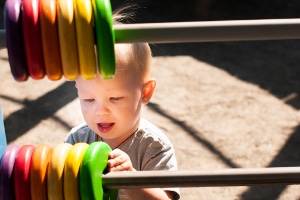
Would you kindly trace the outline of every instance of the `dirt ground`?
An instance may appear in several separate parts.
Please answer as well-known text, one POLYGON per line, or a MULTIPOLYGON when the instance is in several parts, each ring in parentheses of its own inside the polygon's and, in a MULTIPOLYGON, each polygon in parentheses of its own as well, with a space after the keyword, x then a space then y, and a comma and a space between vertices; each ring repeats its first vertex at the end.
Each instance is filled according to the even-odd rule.
MULTIPOLYGON (((152 100, 143 110, 143 116, 156 124, 165 131, 175 147, 180 170, 209 170, 214 169, 300 166, 300 151, 299 147, 300 139, 300 99, 299 95, 300 87, 300 41, 296 40, 282 41, 222 42, 214 43, 172 44, 151 44, 154 57, 153 62, 153 75, 158 81, 157 89, 152 100)), ((46 79, 37 81, 31 79, 22 83, 15 82, 11 75, 8 62, 6 49, 1 49, 0 54, 0 98, 4 114, 8 145, 41 144, 48 144, 54 146, 62 142, 70 128, 83 121, 73 82, 62 80, 53 82, 46 79)), ((208 20, 223 19, 274 18, 299 17, 297 1, 282 2, 272 1, 273 7, 269 7, 259 1, 246 0, 244 4, 237 4, 238 1, 231 0, 225 5, 208 0, 204 1, 192 0, 197 6, 189 7, 191 12, 183 11, 184 15, 179 20, 175 14, 179 7, 169 1, 161 1, 159 5, 150 1, 144 1, 144 12, 136 17, 142 22, 155 21, 208 20), (170 12, 161 12, 167 4, 170 12), (250 11, 256 11, 256 15, 250 11)), ((182 199, 187 200, 195 199, 208 200, 258 199, 267 200, 291 200, 300 199, 300 185, 290 186, 281 186, 181 188, 182 199)))

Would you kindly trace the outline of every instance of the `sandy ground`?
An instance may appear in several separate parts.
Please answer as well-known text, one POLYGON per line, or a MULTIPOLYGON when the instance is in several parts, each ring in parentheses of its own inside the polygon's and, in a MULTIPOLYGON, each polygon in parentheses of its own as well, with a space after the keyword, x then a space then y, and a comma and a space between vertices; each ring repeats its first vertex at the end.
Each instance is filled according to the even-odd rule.
MULTIPOLYGON (((300 72, 299 68, 300 58, 300 42, 296 40, 289 41, 272 41, 182 44, 171 44, 151 45, 154 54, 153 67, 153 76, 157 79, 158 85, 152 101, 144 108, 143 115, 164 130, 175 146, 180 170, 201 170, 235 168, 277 167, 294 166, 300 166, 300 152, 299 148, 300 136, 299 124, 300 120, 300 100, 299 96, 300 86, 300 72)), ((53 82, 46 79, 37 81, 31 80, 21 83, 14 81, 10 73, 6 49, 1 49, 0 54, 0 98, 4 114, 8 145, 41 144, 48 144, 54 147, 63 141, 70 128, 82 122, 82 118, 73 82, 62 80, 53 82)), ((288 200, 300 199, 299 186, 287 186, 283 186, 181 188, 182 199, 225 200, 239 199, 288 200)))

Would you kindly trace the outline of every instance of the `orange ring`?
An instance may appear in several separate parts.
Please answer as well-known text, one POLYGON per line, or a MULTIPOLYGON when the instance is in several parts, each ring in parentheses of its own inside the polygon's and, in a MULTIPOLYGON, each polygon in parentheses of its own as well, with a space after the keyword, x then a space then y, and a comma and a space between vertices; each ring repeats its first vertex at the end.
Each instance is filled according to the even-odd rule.
POLYGON ((32 200, 47 200, 47 174, 48 166, 50 162, 52 151, 53 151, 51 147, 47 145, 41 145, 37 146, 33 153, 30 174, 30 185, 32 200))
POLYGON ((40 25, 41 23, 41 34, 43 51, 44 61, 46 73, 49 79, 52 80, 59 80, 62 76, 62 70, 60 53, 58 33, 57 23, 56 8, 56 0, 41 0, 40 25))

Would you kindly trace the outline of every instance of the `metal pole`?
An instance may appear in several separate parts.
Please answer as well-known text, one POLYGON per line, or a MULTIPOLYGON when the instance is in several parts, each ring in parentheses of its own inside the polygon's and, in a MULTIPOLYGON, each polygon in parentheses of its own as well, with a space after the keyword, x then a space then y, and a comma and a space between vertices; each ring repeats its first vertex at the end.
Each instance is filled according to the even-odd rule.
MULTIPOLYGON (((201 42, 233 41, 261 40, 296 39, 300 39, 300 19, 267 19, 261 20, 243 20, 221 21, 209 21, 187 22, 154 23, 136 24, 120 24, 114 25, 115 37, 116 43, 136 43, 140 42, 157 43, 201 42)), ((0 32, 0 48, 5 48, 5 31, 3 28, 0 32)))
POLYGON ((140 24, 130 24, 116 25, 114 26, 116 42, 119 43, 132 43, 137 42, 160 43, 194 42, 206 42, 229 41, 263 40, 286 39, 300 39, 300 19, 269 19, 267 20, 246 20, 224 21, 189 22, 156 23, 140 24))
POLYGON ((102 181, 105 188, 115 189, 120 188, 126 189, 141 188, 156 188, 179 187, 205 187, 228 186, 239 186, 262 185, 287 185, 300 184, 300 167, 282 167, 278 168, 250 168, 227 169, 203 171, 149 171, 127 172, 119 172, 109 173, 102 176, 102 181))

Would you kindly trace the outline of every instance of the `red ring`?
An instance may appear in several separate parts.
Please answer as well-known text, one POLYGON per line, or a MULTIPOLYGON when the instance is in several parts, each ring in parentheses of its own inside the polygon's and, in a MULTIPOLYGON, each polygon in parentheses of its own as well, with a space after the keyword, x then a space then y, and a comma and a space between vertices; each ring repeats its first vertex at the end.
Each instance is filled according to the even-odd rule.
POLYGON ((20 148, 20 149, 14 165, 14 179, 15 199, 18 200, 31 200, 30 185, 30 170, 32 154, 33 154, 35 147, 32 145, 25 145, 20 148))
POLYGON ((23 24, 23 33, 25 49, 26 58, 28 69, 30 76, 34 79, 42 79, 45 75, 45 70, 43 56, 40 27, 40 12, 39 14, 40 6, 40 0, 23 0, 23 10, 22 14, 23 24))

